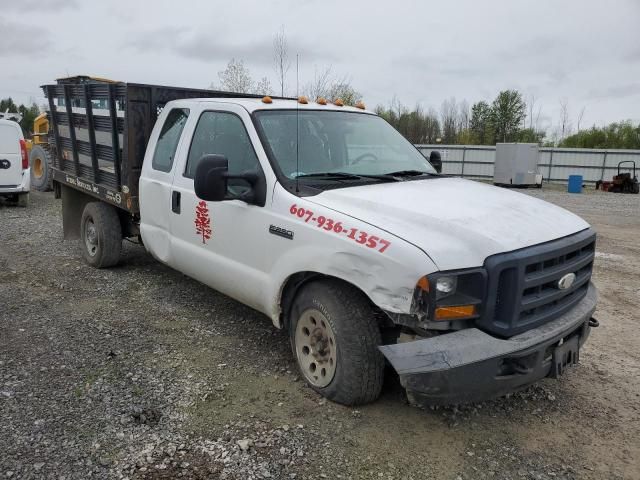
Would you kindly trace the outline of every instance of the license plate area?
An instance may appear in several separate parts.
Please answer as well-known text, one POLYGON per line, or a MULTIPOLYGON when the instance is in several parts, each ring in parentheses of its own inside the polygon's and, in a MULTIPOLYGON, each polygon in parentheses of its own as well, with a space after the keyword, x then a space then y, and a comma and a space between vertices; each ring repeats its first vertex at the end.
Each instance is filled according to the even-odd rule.
POLYGON ((551 376, 555 378, 559 377, 565 373, 567 369, 578 364, 579 360, 579 335, 575 335, 567 340, 561 345, 555 348, 552 355, 552 369, 551 376))

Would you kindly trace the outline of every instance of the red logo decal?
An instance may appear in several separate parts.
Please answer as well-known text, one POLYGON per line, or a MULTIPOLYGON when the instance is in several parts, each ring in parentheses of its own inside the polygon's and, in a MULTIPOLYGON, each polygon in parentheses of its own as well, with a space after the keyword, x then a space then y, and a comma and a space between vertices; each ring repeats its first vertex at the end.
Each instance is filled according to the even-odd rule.
POLYGON ((202 243, 206 245, 206 241, 210 239, 212 235, 211 220, 209 216, 209 212, 207 204, 205 201, 200 201, 196 208, 196 215, 194 223, 195 223, 196 233, 202 237, 202 243))

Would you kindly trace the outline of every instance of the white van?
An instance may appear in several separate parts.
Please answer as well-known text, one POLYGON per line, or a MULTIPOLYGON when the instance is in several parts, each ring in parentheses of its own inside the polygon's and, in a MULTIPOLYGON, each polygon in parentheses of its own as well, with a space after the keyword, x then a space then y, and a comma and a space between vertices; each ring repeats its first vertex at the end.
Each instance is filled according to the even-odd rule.
POLYGON ((6 198, 9 202, 24 206, 28 205, 28 197, 30 189, 30 173, 27 149, 21 128, 18 123, 8 120, 0 119, 0 197, 6 198))

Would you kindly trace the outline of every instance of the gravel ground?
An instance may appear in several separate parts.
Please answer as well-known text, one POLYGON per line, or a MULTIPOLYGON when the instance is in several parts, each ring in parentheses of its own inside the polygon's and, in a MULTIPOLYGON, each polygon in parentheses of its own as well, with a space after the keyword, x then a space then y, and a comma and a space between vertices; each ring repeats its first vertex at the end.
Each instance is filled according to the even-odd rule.
POLYGON ((593 193, 574 195, 548 188, 525 192, 546 199, 586 217, 599 231, 595 279, 602 295, 596 317, 601 321, 581 354, 581 364, 560 381, 546 380, 525 391, 492 402, 422 411, 407 405, 395 375, 388 373, 382 397, 374 404, 355 409, 328 403, 305 386, 296 372, 285 334, 274 329, 267 318, 154 261, 140 246, 126 242, 120 267, 97 271, 80 261, 76 242, 62 242, 60 203, 49 194, 33 193, 28 209, 0 206, 0 478, 258 479, 262 478, 335 479, 640 479, 640 345, 635 308, 640 299, 640 196, 593 193))

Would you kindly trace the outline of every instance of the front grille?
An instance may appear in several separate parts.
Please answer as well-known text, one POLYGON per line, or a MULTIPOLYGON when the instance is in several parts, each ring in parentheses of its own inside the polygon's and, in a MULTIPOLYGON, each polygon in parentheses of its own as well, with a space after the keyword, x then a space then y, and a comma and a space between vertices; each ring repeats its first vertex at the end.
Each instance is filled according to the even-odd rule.
POLYGON ((587 292, 591 276, 595 251, 595 234, 593 230, 587 229, 577 234, 554 241, 503 254, 494 255, 485 261, 488 278, 487 300, 483 314, 477 321, 478 326, 492 333, 506 337, 514 335, 548 322, 563 314, 581 300, 587 292), (571 287, 563 290, 557 287, 559 280, 571 272, 577 276, 571 287))

